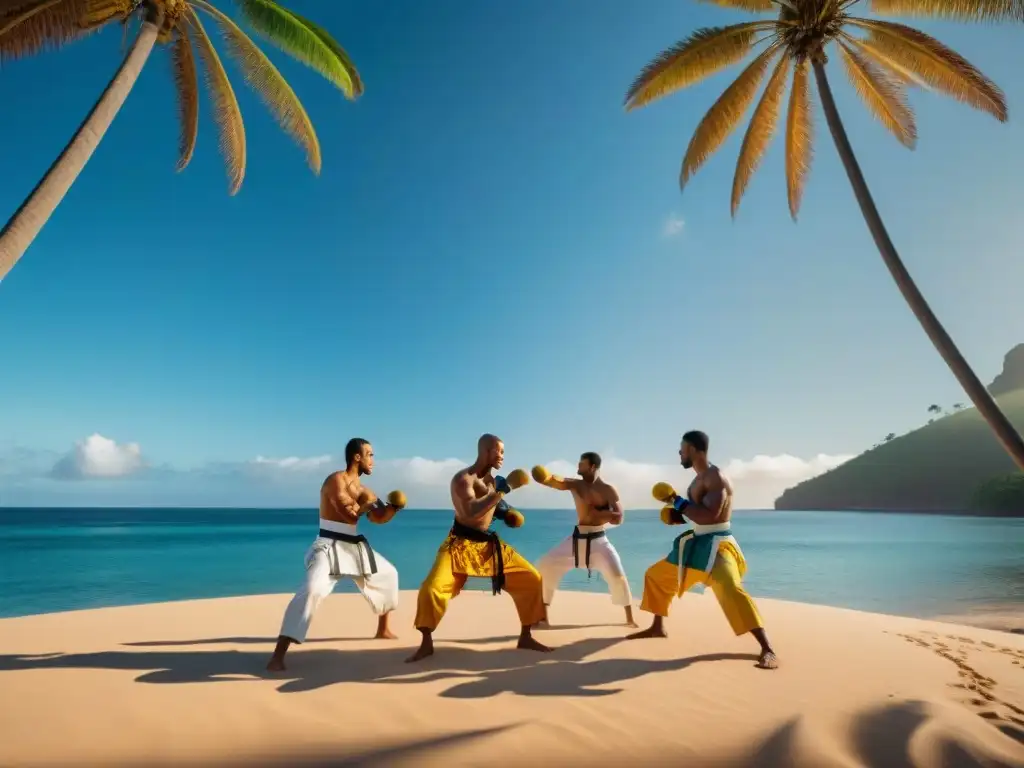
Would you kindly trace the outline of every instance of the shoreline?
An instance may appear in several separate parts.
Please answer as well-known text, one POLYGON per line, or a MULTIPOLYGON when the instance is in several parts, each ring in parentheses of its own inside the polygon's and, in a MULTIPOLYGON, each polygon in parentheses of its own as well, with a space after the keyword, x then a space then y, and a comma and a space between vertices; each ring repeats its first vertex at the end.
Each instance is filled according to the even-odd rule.
MULTIPOLYGON (((145 512, 172 512, 177 511, 200 512, 268 512, 317 514, 317 507, 243 506, 152 506, 122 505, 10 506, 0 505, 0 515, 10 512, 45 512, 94 511, 99 510, 145 512)), ((827 515, 860 514, 929 516, 963 518, 968 517, 1003 520, 1024 519, 1024 511, 1014 514, 1004 514, 983 511, 917 508, 909 509, 869 508, 858 509, 844 508, 822 509, 786 508, 742 508, 733 510, 733 514, 794 513, 803 513, 827 515)), ((522 506, 516 507, 525 513, 569 513, 575 510, 570 507, 533 507, 522 506)), ((409 507, 407 511, 417 514, 452 514, 451 508, 421 508, 409 507)), ((659 507, 626 508, 625 513, 658 515, 659 507)))
POLYGON ((509 597, 467 591, 455 599, 436 633, 436 655, 415 666, 403 662, 419 640, 412 626, 416 592, 404 590, 392 624, 400 638, 391 642, 370 640, 376 621, 361 595, 335 593, 322 603, 306 643, 292 648, 280 675, 264 672, 289 594, 203 599, 74 611, 0 620, 0 704, 6 714, 0 732, 0 765, 244 765, 273 766, 384 765, 455 766, 546 761, 559 766, 643 764, 754 768, 761 766, 884 766, 905 752, 901 765, 924 768, 954 765, 1024 767, 1024 636, 938 622, 766 599, 757 600, 782 666, 772 672, 755 668, 757 645, 749 636, 733 637, 712 594, 695 594, 675 603, 666 624, 669 639, 627 641, 622 612, 605 594, 559 591, 552 605, 552 627, 535 634, 555 649, 548 655, 515 650, 518 623, 509 597), (657 715, 670 702, 673 726, 657 715))
MULTIPOLYGON (((863 610, 846 606, 802 600, 789 600, 781 598, 770 598, 754 594, 754 600, 848 612, 887 619, 931 622, 1018 635, 1024 635, 1024 603, 1018 604, 993 605, 968 611, 921 615, 863 610)), ((87 612, 165 606, 227 600, 243 600, 257 598, 270 598, 291 599, 292 592, 266 592, 217 595, 205 597, 185 597, 166 600, 121 603, 11 616, 0 616, 0 623, 17 620, 80 614, 87 612)), ((491 587, 486 579, 470 580, 464 588, 465 593, 490 593, 491 587)), ((602 590, 580 590, 568 586, 559 588, 557 594, 599 596, 607 593, 602 590)), ((632 603, 636 615, 641 618, 649 615, 639 609, 640 595, 636 594, 632 603)), ((358 592, 337 590, 331 596, 358 596, 358 592)), ((416 590, 402 589, 402 594, 409 593, 415 600, 416 590)), ((701 593, 692 593, 699 597, 701 593)))

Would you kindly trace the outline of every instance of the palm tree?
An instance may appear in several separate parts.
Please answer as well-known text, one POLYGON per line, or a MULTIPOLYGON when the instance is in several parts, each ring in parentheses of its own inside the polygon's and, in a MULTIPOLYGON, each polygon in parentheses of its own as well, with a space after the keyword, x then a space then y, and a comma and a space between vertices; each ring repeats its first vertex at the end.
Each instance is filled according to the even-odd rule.
POLYGON ((694 84, 743 59, 761 45, 765 46, 724 92, 699 123, 684 156, 680 177, 681 188, 736 129, 770 70, 766 87, 752 114, 740 151, 732 188, 732 216, 771 140, 779 118, 790 66, 793 72, 785 129, 785 165, 790 215, 796 220, 811 159, 813 138, 810 75, 812 70, 828 126, 875 244, 902 294, 936 348, 1017 466, 1024 470, 1024 441, 967 363, 913 281, 889 237, 868 188, 839 115, 826 72, 826 48, 833 44, 857 93, 874 116, 909 149, 917 142, 914 114, 906 98, 906 87, 923 86, 943 93, 1006 122, 1008 115, 1002 91, 964 58, 934 38, 906 24, 853 15, 858 5, 876 13, 944 18, 966 21, 1024 19, 1024 0, 702 0, 718 5, 751 12, 778 13, 776 18, 701 29, 655 58, 632 83, 626 98, 627 110, 638 108, 672 92, 694 84))
MULTIPOLYGON (((10 271, 46 223, 88 161, 126 99, 157 42, 169 48, 177 94, 180 135, 178 170, 183 170, 191 160, 198 133, 199 89, 197 58, 201 60, 229 180, 229 194, 234 195, 242 185, 246 164, 246 141, 240 108, 223 64, 201 20, 199 11, 214 21, 230 55, 238 63, 248 84, 258 92, 281 126, 305 150, 307 162, 315 174, 321 170, 320 146, 312 123, 291 87, 264 53, 233 20, 206 0, 0 0, 0 61, 35 53, 46 47, 58 47, 89 34, 116 20, 126 24, 134 17, 141 17, 141 27, 120 67, 93 108, 56 161, 0 233, 0 281, 10 271)), ((289 55, 317 71, 353 100, 364 91, 358 72, 344 50, 323 28, 271 0, 234 0, 253 31, 289 55)))

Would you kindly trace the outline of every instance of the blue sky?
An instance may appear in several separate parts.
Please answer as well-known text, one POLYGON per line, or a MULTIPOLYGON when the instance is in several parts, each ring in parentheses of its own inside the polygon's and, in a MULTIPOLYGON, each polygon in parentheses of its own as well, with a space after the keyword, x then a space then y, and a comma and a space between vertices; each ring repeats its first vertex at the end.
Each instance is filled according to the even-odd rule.
MULTIPOLYGON (((697 426, 711 433, 713 457, 740 470, 758 457, 787 461, 846 456, 925 421, 927 405, 966 399, 901 299, 871 242, 818 110, 816 155, 798 225, 789 220, 778 138, 732 222, 728 198, 741 132, 734 134, 680 195, 678 167, 693 129, 736 69, 637 112, 625 114, 621 97, 646 61, 699 26, 739 22, 743 14, 678 0, 650 0, 640 12, 614 0, 550 3, 389 2, 385 4, 296 0, 292 7, 329 27, 353 57, 367 85, 363 98, 350 104, 319 77, 268 48, 318 126, 325 166, 318 179, 229 63, 246 122, 249 163, 243 188, 231 199, 205 99, 198 147, 190 168, 176 176, 177 123, 167 51, 157 50, 97 153, 34 245, 0 286, 0 503, 314 503, 319 480, 354 433, 373 439, 380 461, 469 459, 482 430, 503 435, 511 465, 572 460, 583 450, 598 450, 628 465, 673 465, 680 432, 697 426), (129 478, 80 482, 41 476, 62 458, 84 457, 91 434, 114 441, 129 478), (249 483, 256 457, 306 468, 282 486, 249 483), (241 467, 239 475, 211 472, 211 467, 241 467)), ((914 92, 920 140, 909 153, 866 114, 835 61, 831 66, 838 102, 867 178, 904 259, 963 352, 987 382, 999 371, 1003 354, 1022 339, 1020 210, 1024 209, 1020 29, 925 24, 1004 87, 1012 113, 1008 125, 932 93, 914 92)), ((0 207, 9 216, 59 152, 119 64, 120 29, 113 29, 65 49, 5 66, 0 77, 5 152, 0 207)))

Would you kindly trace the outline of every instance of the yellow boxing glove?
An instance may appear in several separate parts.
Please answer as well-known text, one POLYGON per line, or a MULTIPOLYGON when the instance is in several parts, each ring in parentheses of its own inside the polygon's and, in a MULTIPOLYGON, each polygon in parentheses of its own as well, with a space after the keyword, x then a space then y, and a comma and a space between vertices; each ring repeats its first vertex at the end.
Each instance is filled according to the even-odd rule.
POLYGON ((525 521, 524 515, 518 510, 510 506, 502 498, 496 506, 494 514, 495 518, 501 520, 508 526, 514 528, 521 527, 525 521))
POLYGON ((507 476, 506 481, 509 487, 513 490, 526 485, 529 483, 529 476, 524 469, 515 469, 507 476))
POLYGON ((407 504, 407 499, 405 494, 399 490, 394 490, 388 494, 387 500, 388 504, 392 506, 397 510, 403 509, 407 504))
POLYGON ((662 507, 660 513, 661 521, 667 525, 679 525, 684 523, 685 521, 681 512, 675 509, 672 505, 662 507))
POLYGON ((652 489, 652 494, 655 499, 663 503, 670 503, 677 494, 674 488, 669 483, 659 482, 654 485, 652 489))
POLYGON ((539 483, 546 486, 550 486, 553 481, 562 482, 563 478, 559 476, 552 475, 552 473, 543 466, 537 465, 532 468, 531 473, 534 480, 539 483))

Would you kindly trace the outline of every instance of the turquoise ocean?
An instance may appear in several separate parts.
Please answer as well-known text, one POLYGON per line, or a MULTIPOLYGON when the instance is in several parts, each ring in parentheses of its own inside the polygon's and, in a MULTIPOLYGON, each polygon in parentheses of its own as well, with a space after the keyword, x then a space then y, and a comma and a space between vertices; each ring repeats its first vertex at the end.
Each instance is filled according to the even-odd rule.
MULTIPOLYGON (((0 509, 0 617, 152 602, 294 591, 303 578, 303 555, 318 531, 316 510, 224 509, 0 509)), ((886 613, 925 617, 971 613, 980 607, 1003 611, 1024 611, 1024 520, 874 513, 741 511, 734 514, 733 529, 749 563, 746 585, 754 595, 886 613)), ((402 589, 417 589, 452 521, 451 511, 408 509, 387 525, 359 524, 373 547, 398 567, 402 589)), ((610 531, 639 602, 646 566, 665 555, 679 529, 662 525, 655 511, 631 511, 622 526, 610 531)), ((525 510, 527 524, 517 530, 497 526, 504 539, 533 562, 573 530, 574 510, 525 510)), ((602 592, 607 588, 596 572, 588 581, 585 569, 568 573, 561 588, 602 592)), ((490 589, 487 579, 472 579, 466 588, 490 589)), ((338 591, 353 591, 346 580, 338 591)))

